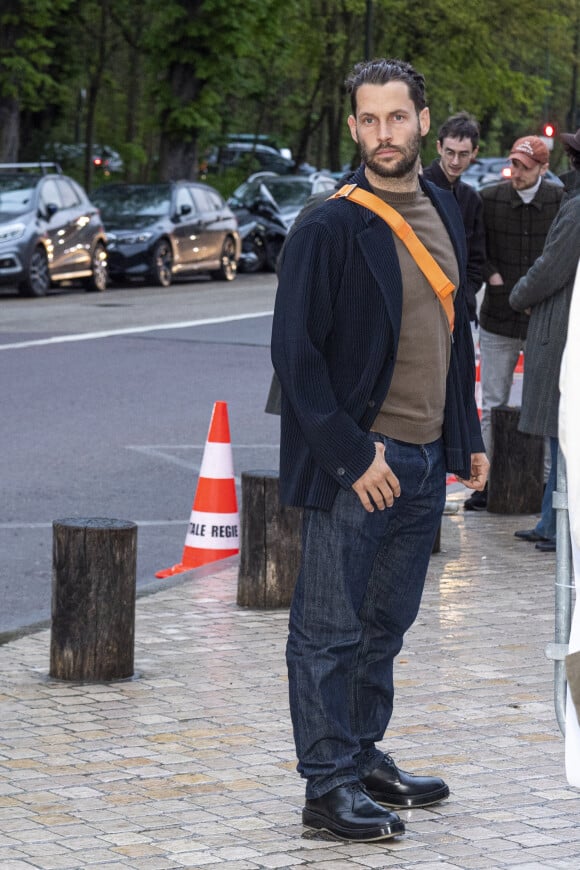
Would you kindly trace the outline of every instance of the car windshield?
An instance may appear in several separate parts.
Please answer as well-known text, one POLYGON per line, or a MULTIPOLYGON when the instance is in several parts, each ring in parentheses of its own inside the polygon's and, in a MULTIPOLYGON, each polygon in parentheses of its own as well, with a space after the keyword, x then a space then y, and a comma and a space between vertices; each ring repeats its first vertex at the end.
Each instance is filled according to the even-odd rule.
POLYGON ((258 198, 273 200, 281 211, 294 211, 305 203, 312 192, 312 183, 306 178, 287 179, 275 177, 268 177, 264 176, 245 183, 238 188, 232 196, 231 201, 250 209, 258 198))
POLYGON ((99 208, 105 221, 108 215, 117 217, 121 215, 130 216, 147 216, 156 217, 170 212, 171 196, 171 189, 169 184, 153 184, 151 185, 111 185, 100 188, 93 193, 92 200, 99 208))
POLYGON ((307 180, 296 179, 290 182, 285 182, 281 179, 266 179, 262 183, 267 189, 282 211, 289 209, 294 209, 305 203, 312 191, 312 184, 307 180))
POLYGON ((5 214, 19 214, 24 212, 30 210, 31 204, 38 178, 30 175, 4 174, 0 176, 0 213, 5 214))

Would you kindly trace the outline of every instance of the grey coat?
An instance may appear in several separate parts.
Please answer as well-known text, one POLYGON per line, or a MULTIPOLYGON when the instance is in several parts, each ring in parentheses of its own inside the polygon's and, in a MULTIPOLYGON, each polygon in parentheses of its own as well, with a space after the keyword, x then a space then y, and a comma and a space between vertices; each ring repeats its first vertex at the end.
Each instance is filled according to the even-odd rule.
POLYGON ((559 377, 562 354, 566 342, 569 312, 574 281, 580 253, 580 189, 564 200, 547 236, 543 252, 529 270, 514 286, 509 297, 510 305, 517 311, 531 310, 526 344, 522 404, 519 426, 521 431, 531 434, 558 437, 559 377))

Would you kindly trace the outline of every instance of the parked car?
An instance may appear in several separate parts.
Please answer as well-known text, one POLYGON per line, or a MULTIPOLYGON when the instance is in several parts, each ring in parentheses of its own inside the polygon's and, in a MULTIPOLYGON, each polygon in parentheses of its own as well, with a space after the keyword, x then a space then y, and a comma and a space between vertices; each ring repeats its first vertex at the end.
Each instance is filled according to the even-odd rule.
POLYGON ((234 280, 242 247, 236 218, 216 189, 204 184, 181 181, 167 183, 145 184, 125 184, 109 183, 92 192, 92 200, 100 209, 108 236, 109 274, 112 281, 121 281, 133 278, 140 278, 159 286, 168 287, 174 276, 197 272, 209 272, 214 279, 234 280))
MULTIPOLYGON (((477 158, 461 176, 462 180, 472 186, 477 190, 496 184, 511 177, 511 166, 508 158, 496 157, 490 157, 488 158, 477 158)), ((559 186, 563 186, 561 181, 556 174, 549 170, 545 174, 545 179, 559 186)))
POLYGON ((227 142, 235 142, 255 144, 260 144, 269 146, 279 152, 285 158, 292 160, 292 154, 291 149, 285 146, 280 147, 275 139, 265 134, 243 133, 229 133, 226 138, 227 142))
POLYGON ((245 141, 230 141, 221 147, 213 147, 204 163, 204 167, 208 173, 216 172, 239 167, 246 167, 248 172, 252 168, 259 170, 275 172, 279 174, 288 174, 294 171, 294 161, 283 155, 279 150, 271 146, 259 142, 245 141))
MULTIPOLYGON (((58 162, 67 172, 81 173, 84 167, 84 156, 86 152, 86 145, 82 143, 72 144, 56 142, 47 144, 43 152, 42 159, 45 159, 58 162)), ((119 153, 110 146, 94 143, 91 152, 93 166, 96 174, 100 172, 107 176, 116 173, 121 173, 124 168, 124 163, 119 153)))
POLYGON ((61 173, 57 165, 45 163, 17 163, 13 164, 0 164, 0 284, 16 284, 23 296, 44 296, 52 284, 80 279, 88 291, 104 291, 107 285, 107 266, 106 235, 98 209, 91 203, 86 193, 78 183, 61 173))
POLYGON ((330 194, 336 189, 336 179, 318 172, 308 176, 281 175, 266 172, 253 175, 235 190, 228 202, 238 220, 242 242, 242 252, 240 260, 240 271, 255 272, 263 270, 275 271, 277 259, 286 236, 296 217, 311 196, 326 191, 330 194))

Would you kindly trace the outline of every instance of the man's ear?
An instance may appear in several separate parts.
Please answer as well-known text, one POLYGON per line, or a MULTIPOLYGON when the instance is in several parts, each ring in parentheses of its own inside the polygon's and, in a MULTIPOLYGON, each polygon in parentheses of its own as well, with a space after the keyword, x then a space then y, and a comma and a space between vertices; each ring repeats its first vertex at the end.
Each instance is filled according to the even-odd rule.
POLYGON ((429 109, 430 108, 426 107, 420 111, 419 116, 421 136, 425 136, 429 132, 430 126, 430 114, 429 109))
POLYGON ((356 121, 355 117, 351 114, 348 118, 348 124, 352 139, 358 144, 358 138, 356 128, 356 121))

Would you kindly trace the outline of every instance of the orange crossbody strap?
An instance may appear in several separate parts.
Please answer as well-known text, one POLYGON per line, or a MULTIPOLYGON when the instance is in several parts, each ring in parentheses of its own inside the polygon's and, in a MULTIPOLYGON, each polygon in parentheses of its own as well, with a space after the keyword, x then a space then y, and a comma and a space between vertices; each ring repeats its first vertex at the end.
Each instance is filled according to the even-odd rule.
POLYGON ((355 184, 346 184, 328 199, 346 198, 378 214, 391 228, 396 235, 404 244, 433 289, 446 314, 451 332, 454 327, 454 316, 453 293, 455 287, 401 214, 373 193, 360 188, 355 184))

